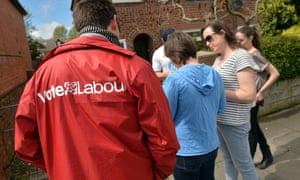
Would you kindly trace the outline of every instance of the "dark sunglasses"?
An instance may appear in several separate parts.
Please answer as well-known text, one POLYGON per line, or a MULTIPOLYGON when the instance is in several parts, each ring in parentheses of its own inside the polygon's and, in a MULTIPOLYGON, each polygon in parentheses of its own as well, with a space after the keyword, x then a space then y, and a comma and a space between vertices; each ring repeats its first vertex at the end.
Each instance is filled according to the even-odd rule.
POLYGON ((207 44, 208 41, 209 43, 212 42, 213 38, 213 35, 217 34, 215 32, 213 33, 212 34, 207 36, 204 40, 207 44))

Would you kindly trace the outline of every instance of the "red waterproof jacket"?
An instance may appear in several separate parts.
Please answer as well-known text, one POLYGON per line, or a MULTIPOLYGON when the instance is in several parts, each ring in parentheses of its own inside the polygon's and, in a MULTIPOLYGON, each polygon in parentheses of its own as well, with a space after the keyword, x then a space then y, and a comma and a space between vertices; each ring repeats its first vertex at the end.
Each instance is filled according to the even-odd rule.
POLYGON ((46 171, 50 180, 73 180, 77 179, 84 180, 148 180, 159 179, 171 174, 175 165, 177 151, 179 147, 169 109, 168 102, 164 94, 159 81, 148 62, 139 57, 134 53, 111 43, 104 38, 93 36, 82 36, 59 47, 50 52, 34 75, 27 84, 21 97, 16 115, 15 128, 15 151, 20 158, 46 171))

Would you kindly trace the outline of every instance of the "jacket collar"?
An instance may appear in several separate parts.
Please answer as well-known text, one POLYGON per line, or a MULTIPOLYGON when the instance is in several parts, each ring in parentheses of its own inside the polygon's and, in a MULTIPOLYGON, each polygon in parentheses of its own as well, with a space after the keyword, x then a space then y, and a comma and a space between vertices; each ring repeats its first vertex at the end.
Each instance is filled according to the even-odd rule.
POLYGON ((47 54, 48 55, 44 58, 43 63, 51 58, 60 54, 65 53, 69 51, 73 51, 85 49, 105 49, 109 51, 111 51, 118 54, 123 54, 124 56, 128 56, 130 57, 135 55, 136 53, 123 48, 110 42, 106 38, 97 36, 81 36, 77 38, 61 45, 55 48, 47 54))

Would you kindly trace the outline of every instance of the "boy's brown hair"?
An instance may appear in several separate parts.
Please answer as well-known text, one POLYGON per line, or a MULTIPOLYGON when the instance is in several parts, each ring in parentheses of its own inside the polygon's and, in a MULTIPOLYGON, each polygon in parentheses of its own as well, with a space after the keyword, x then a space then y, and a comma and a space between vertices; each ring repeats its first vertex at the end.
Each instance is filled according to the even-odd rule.
POLYGON ((166 56, 170 58, 174 64, 186 64, 186 61, 191 57, 195 58, 196 56, 197 50, 197 46, 194 39, 188 34, 184 32, 173 32, 173 33, 169 35, 164 47, 165 52, 166 56))

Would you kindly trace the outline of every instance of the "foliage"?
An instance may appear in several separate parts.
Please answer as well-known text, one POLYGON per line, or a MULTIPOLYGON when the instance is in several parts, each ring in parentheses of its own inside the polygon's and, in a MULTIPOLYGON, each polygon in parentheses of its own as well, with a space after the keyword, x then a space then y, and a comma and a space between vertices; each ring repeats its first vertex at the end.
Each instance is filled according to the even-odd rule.
POLYGON ((286 36, 278 35, 276 36, 265 36, 261 38, 262 52, 265 57, 272 62, 273 65, 279 70, 280 74, 280 79, 294 79, 292 78, 300 77, 300 45, 300 37, 294 36, 286 36))
POLYGON ((77 37, 78 35, 78 33, 76 29, 75 30, 75 26, 71 26, 73 27, 68 31, 68 40, 71 40, 77 37))
POLYGON ((296 12, 298 17, 300 16, 300 1, 298 0, 285 0, 286 4, 294 5, 295 7, 296 12))
POLYGON ((60 26, 56 26, 53 33, 53 39, 58 39, 62 41, 66 41, 71 40, 77 37, 78 36, 78 32, 76 31, 75 26, 71 26, 73 27, 68 31, 63 25, 58 25, 60 26))
POLYGON ((9 176, 9 179, 12 180, 23 180, 40 179, 47 179, 45 178, 46 174, 43 171, 31 165, 31 164, 21 160, 15 155, 14 156, 11 163, 9 169, 10 167, 11 172, 9 176))
POLYGON ((54 28, 53 37, 55 39, 59 39, 63 41, 65 41, 67 38, 67 32, 68 32, 65 26, 61 25, 57 26, 56 26, 55 30, 54 28))
POLYGON ((277 1, 271 0, 264 0, 263 2, 259 4, 258 10, 259 12, 259 16, 261 20, 261 26, 264 33, 265 34, 276 35, 280 34, 283 30, 288 28, 293 25, 297 23, 298 19, 294 5, 289 5, 285 4, 284 0, 275 0, 277 1))
POLYGON ((32 25, 32 21, 31 20, 32 16, 29 12, 24 18, 25 23, 25 27, 27 36, 33 31, 37 29, 32 25))
POLYGON ((201 51, 199 50, 204 51, 212 51, 207 47, 206 47, 204 43, 201 41, 196 41, 197 49, 197 51, 201 51))
POLYGON ((292 26, 288 29, 284 30, 282 33, 283 36, 296 36, 300 38, 300 22, 297 24, 292 26))
POLYGON ((31 19, 31 15, 29 12, 24 18, 25 24, 26 34, 29 47, 31 56, 31 59, 38 59, 42 54, 39 50, 39 46, 40 46, 37 40, 33 39, 30 33, 31 32, 35 30, 35 28, 32 24, 31 19))
POLYGON ((39 49, 40 45, 38 41, 34 39, 29 35, 27 35, 27 39, 31 55, 31 59, 33 60, 38 59, 40 58, 42 54, 39 49))

